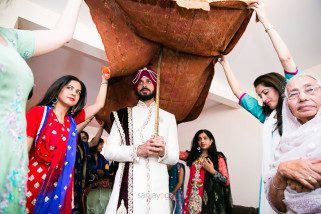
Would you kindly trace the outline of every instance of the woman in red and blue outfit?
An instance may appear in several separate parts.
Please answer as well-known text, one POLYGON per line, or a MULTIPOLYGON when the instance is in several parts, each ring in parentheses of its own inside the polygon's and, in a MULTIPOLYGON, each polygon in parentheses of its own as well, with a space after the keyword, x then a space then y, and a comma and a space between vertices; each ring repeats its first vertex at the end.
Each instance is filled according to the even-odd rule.
POLYGON ((29 169, 27 185, 27 213, 71 213, 72 204, 73 171, 75 162, 76 148, 77 124, 94 115, 104 106, 107 90, 107 81, 110 75, 106 74, 102 77, 102 81, 98 95, 94 104, 84 108, 86 100, 86 89, 84 84, 76 77, 69 75, 61 77, 50 86, 45 95, 38 105, 30 109, 27 113, 27 129, 29 157, 29 169))

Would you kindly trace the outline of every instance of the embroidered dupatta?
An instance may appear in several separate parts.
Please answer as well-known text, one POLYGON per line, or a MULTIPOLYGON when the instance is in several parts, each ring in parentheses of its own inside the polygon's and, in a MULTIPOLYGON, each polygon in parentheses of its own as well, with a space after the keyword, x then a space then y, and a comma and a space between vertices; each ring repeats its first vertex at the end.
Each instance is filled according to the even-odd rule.
MULTIPOLYGON (((70 126, 70 130, 68 140, 65 144, 59 145, 55 151, 55 154, 53 159, 48 170, 47 175, 45 179, 42 184, 41 189, 36 202, 34 210, 34 214, 49 213, 71 213, 71 200, 65 200, 72 197, 72 188, 73 182, 72 177, 75 160, 76 150, 76 123, 74 119, 69 114, 70 126)), ((35 144, 37 144, 39 139, 40 138, 47 120, 49 112, 52 108, 46 105, 43 115, 39 130, 38 131, 36 139, 35 144)))

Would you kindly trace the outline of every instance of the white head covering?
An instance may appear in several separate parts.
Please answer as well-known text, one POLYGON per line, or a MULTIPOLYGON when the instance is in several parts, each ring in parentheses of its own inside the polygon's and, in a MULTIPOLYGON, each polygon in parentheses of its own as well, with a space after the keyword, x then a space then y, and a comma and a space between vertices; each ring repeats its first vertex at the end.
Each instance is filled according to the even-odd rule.
MULTIPOLYGON (((271 185, 271 179, 275 174, 280 163, 291 160, 303 159, 308 160, 321 160, 321 110, 319 110, 315 117, 306 123, 302 124, 294 117, 288 106, 287 98, 284 99, 282 112, 283 118, 283 134, 281 140, 274 153, 274 159, 270 166, 270 171, 265 176, 265 180, 266 184, 271 185)), ((288 211, 291 211, 297 213, 321 213, 321 187, 308 193, 298 193, 287 187, 284 193, 285 197, 284 201, 287 206, 288 211)), ((309 76, 315 79, 313 76, 303 74, 293 78, 290 82, 294 81, 302 76, 309 76)), ((270 188, 265 188, 266 192, 270 188)))

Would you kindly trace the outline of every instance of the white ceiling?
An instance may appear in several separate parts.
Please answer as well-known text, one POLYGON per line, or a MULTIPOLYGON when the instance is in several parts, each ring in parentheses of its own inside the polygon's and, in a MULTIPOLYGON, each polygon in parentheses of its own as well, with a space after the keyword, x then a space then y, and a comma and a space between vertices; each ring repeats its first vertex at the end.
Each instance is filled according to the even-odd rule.
MULTIPOLYGON (((303 1, 297 0, 268 0, 266 4, 267 11, 271 21, 274 25, 288 46, 298 66, 303 70, 316 66, 321 65, 321 30, 320 26, 321 18, 321 0, 307 0, 303 1)), ((35 79, 38 90, 36 90, 35 96, 29 106, 35 104, 40 98, 51 82, 58 77, 65 74, 76 74, 83 79, 89 89, 89 102, 94 100, 96 93, 95 89, 99 80, 99 76, 100 66, 105 62, 74 50, 67 48, 62 48, 50 54, 32 59, 30 63, 35 75, 35 79), (48 66, 48 62, 59 62, 52 66, 48 66), (97 71, 97 76, 92 75, 94 71, 97 71)), ((252 89, 252 82, 258 76, 265 73, 275 71, 282 72, 282 68, 277 58, 267 34, 264 31, 260 23, 256 23, 253 16, 248 28, 242 38, 228 57, 233 70, 245 89, 252 89)), ((28 0, 60 14, 67 0, 57 0, 53 1, 43 0, 28 0)), ((83 3, 78 21, 96 30, 89 13, 88 7, 83 3)), ((217 69, 213 80, 227 85, 223 72, 218 64, 216 64, 217 69)), ((219 104, 219 103, 212 100, 206 103, 204 110, 210 108, 219 104)))
MULTIPOLYGON (((28 0, 30 1, 37 4, 42 7, 49 9, 54 12, 59 13, 61 13, 63 10, 67 1, 65 0, 53 0, 55 1, 49 0, 28 0)), ((88 26, 96 27, 92 21, 90 14, 89 9, 85 3, 83 3, 81 7, 78 21, 88 26)))

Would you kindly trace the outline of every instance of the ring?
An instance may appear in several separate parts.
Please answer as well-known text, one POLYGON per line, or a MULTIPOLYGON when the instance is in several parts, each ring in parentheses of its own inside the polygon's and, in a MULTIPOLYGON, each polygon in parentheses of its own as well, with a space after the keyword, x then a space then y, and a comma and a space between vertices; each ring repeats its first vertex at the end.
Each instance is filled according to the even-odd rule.
POLYGON ((310 175, 308 178, 308 181, 311 181, 312 179, 312 177, 310 175))

